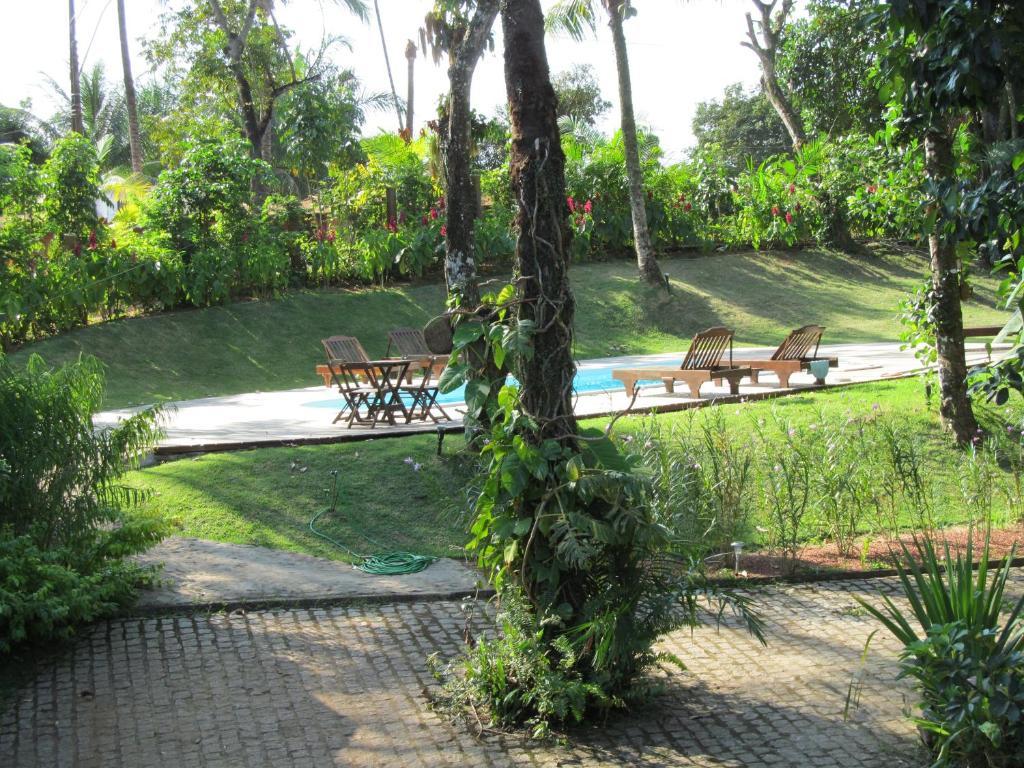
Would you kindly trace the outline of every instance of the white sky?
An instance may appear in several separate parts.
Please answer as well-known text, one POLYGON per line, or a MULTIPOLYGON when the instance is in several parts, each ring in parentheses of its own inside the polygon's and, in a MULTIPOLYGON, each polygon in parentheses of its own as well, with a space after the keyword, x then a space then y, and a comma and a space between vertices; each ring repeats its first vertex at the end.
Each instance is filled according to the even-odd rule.
MULTIPOLYGON (((719 97, 727 84, 740 81, 752 87, 759 75, 755 54, 739 45, 745 30, 744 14, 750 6, 749 0, 638 0, 638 15, 626 23, 636 113, 639 121, 654 128, 671 160, 680 158, 684 150, 694 143, 690 125, 697 102, 719 97)), ((68 78, 67 29, 67 3, 62 0, 0 0, 0 103, 14 107, 24 98, 32 98, 34 111, 49 116, 54 103, 42 76, 44 72, 64 84, 68 78)), ((367 92, 389 91, 381 46, 374 19, 364 25, 330 0, 292 0, 278 10, 279 21, 296 33, 294 40, 303 48, 314 48, 324 34, 345 36, 353 51, 337 48, 334 55, 338 65, 355 69, 367 92)), ((618 121, 616 76, 610 34, 602 24, 597 38, 579 44, 567 38, 548 38, 548 55, 553 74, 582 62, 595 66, 604 97, 614 105, 600 128, 610 132, 618 121)), ((111 81, 120 80, 120 61, 115 0, 78 0, 79 57, 85 67, 103 59, 111 81)), ((398 93, 404 97, 406 86, 405 40, 418 39, 417 30, 433 0, 379 0, 398 93)), ((500 19, 495 28, 497 48, 480 62, 474 83, 473 102, 475 109, 490 116, 505 99, 500 46, 500 19)), ((156 22, 163 6, 159 0, 125 0, 135 75, 140 80, 147 76, 137 40, 158 33, 156 22)), ((447 88, 446 70, 421 55, 417 60, 415 118, 418 126, 434 116, 438 97, 447 88)), ((396 130, 394 110, 369 113, 364 133, 371 135, 379 129, 396 130)))

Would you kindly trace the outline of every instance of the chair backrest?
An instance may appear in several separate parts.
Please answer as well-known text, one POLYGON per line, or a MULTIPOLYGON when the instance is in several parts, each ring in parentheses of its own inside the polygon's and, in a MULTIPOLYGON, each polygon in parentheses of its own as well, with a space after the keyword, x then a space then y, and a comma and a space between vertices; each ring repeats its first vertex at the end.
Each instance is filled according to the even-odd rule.
POLYGON ((732 344, 734 333, 731 329, 723 327, 713 327, 700 332, 695 335, 680 368, 684 370, 710 369, 720 366, 724 353, 728 348, 730 366, 732 362, 732 344))
POLYGON ((333 362, 356 363, 369 362, 369 358, 360 343, 355 337, 347 336, 333 336, 322 341, 328 360, 333 362))
POLYGON ((414 328, 400 328, 388 332, 388 345, 389 355, 392 349, 401 357, 412 358, 430 357, 432 354, 427 344, 422 330, 414 328))
POLYGON ((808 357, 816 357, 819 344, 824 331, 824 327, 813 325, 807 325, 792 331, 780 345, 772 356, 771 360, 801 360, 808 357))

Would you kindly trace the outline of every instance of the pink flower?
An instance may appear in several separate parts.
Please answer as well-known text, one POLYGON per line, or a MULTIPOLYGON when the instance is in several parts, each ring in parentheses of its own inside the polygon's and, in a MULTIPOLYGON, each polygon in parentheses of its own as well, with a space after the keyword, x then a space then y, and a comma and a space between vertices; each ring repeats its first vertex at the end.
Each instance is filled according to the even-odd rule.
POLYGON ((776 217, 780 215, 780 211, 778 206, 773 206, 771 209, 771 214, 776 217))
POLYGON ((446 200, 445 196, 441 196, 438 201, 438 206, 440 210, 444 210, 446 207, 446 200))
POLYGON ((393 233, 397 232, 398 227, 397 222, 393 219, 389 219, 386 225, 386 227, 389 231, 393 233))
POLYGON ((586 214, 591 214, 593 208, 591 200, 588 199, 584 204, 583 208, 586 214))
POLYGON ((437 209, 433 208, 431 208, 429 213, 431 220, 435 220, 437 219, 439 214, 438 213, 437 209))
POLYGON ((787 224, 792 224, 793 222, 793 218, 792 213, 786 211, 785 218, 787 224))
POLYGON ((571 196, 567 196, 567 204, 570 211, 574 212, 576 207, 574 198, 571 196))
POLYGON ((791 183, 790 182, 788 189, 790 195, 795 194, 796 190, 795 184, 791 183))
POLYGON ((422 218, 421 222, 423 226, 427 226, 429 222, 428 218, 425 214, 422 218))
POLYGON ((328 243, 334 243, 336 235, 334 231, 332 230, 327 232, 326 239, 328 243))
POLYGON ((440 229, 440 233, 442 237, 447 237, 447 228, 445 224, 442 224, 440 229))

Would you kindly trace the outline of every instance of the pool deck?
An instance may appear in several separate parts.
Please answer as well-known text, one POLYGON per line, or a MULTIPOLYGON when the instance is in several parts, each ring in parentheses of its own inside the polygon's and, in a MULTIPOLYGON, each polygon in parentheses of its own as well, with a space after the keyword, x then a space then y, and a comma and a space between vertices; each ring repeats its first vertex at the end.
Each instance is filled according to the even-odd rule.
MULTIPOLYGON (((347 429, 342 423, 331 423, 341 403, 337 393, 321 385, 295 390, 250 393, 185 401, 165 405, 164 436, 156 448, 156 454, 174 454, 271 446, 339 442, 437 432, 439 426, 449 432, 461 429, 461 404, 444 405, 453 420, 449 422, 347 429)), ((819 354, 839 358, 839 366, 830 371, 825 388, 902 377, 921 370, 911 351, 901 351, 899 343, 822 345, 819 354)), ((743 382, 738 396, 730 396, 727 386, 704 385, 700 401, 689 398, 682 386, 674 394, 666 393, 661 383, 647 383, 641 387, 631 411, 645 413, 681 410, 710 404, 774 397, 817 388, 809 373, 793 375, 790 388, 782 391, 774 374, 765 371, 758 386, 743 382)), ((618 385, 613 389, 578 394, 575 406, 578 417, 591 417, 619 413, 631 405, 623 387, 618 385)), ((608 367, 650 367, 679 365, 683 352, 586 360, 578 362, 581 372, 608 367)), ((95 424, 105 428, 140 409, 130 408, 96 414, 95 424)), ((773 348, 739 348, 734 351, 734 361, 770 358, 773 348)), ((988 360, 988 353, 983 343, 967 344, 969 365, 988 360)))

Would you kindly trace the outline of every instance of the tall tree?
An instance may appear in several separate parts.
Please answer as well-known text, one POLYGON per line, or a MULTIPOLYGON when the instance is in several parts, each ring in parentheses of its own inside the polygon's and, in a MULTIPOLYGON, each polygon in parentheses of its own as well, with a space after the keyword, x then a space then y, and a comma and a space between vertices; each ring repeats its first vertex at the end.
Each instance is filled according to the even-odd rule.
MULTIPOLYGON (((183 78, 182 99, 186 108, 191 103, 205 105, 218 100, 235 112, 242 134, 248 142, 252 156, 271 163, 273 146, 271 139, 277 105, 280 99, 300 85, 320 78, 327 69, 325 58, 328 43, 324 43, 317 55, 299 65, 289 51, 287 32, 280 28, 273 16, 274 0, 203 0, 195 5, 187 4, 177 12, 164 18, 165 29, 161 40, 150 43, 149 52, 151 58, 173 70, 183 65, 188 68, 183 78)), ((364 0, 340 0, 341 4, 363 20, 368 17, 364 0)))
MULTIPOLYGON (((441 132, 441 151, 447 200, 445 275, 450 301, 471 312, 476 311, 481 300, 476 263, 475 223, 478 203, 471 169, 473 115, 471 105, 471 88, 476 65, 489 43, 493 43, 491 31, 499 10, 500 0, 439 0, 425 19, 421 34, 425 45, 429 42, 435 63, 446 53, 448 60, 449 92, 447 102, 447 121, 441 132)), ((467 351, 470 365, 469 380, 482 382, 491 395, 478 405, 471 405, 465 420, 467 438, 474 443, 481 429, 488 426, 489 415, 504 376, 498 369, 482 340, 467 351)))
POLYGON ((407 61, 407 96, 405 108, 405 133, 410 141, 413 136, 414 123, 415 69, 415 62, 417 55, 417 46, 413 40, 408 40, 406 45, 405 54, 407 61))
POLYGON ((142 146, 139 123, 137 99, 131 65, 124 0, 117 0, 117 7, 120 44, 125 93, 125 102, 127 114, 131 168, 133 172, 138 174, 142 172, 143 165, 142 146))
POLYGON ((82 108, 80 74, 77 46, 76 25, 76 12, 74 0, 69 0, 69 42, 70 64, 70 83, 71 119, 70 124, 71 130, 80 133, 84 133, 84 126, 82 108))
POLYGON ((403 120, 402 107, 397 92, 391 66, 378 0, 374 0, 374 7, 376 19, 388 77, 394 106, 398 122, 398 132, 403 131, 403 120))
POLYGON ((759 13, 759 19, 756 23, 750 13, 746 14, 748 40, 741 42, 743 46, 750 48, 758 57, 762 71, 762 90, 775 109, 786 128, 795 150, 799 149, 806 139, 802 122, 790 99, 780 84, 777 71, 777 58, 779 54, 781 35, 795 0, 783 0, 778 14, 773 16, 778 0, 767 2, 760 0, 752 0, 759 13))
POLYGON ((593 127, 599 118, 611 108, 612 104, 603 98, 593 65, 588 64, 577 64, 570 69, 559 73, 554 77, 553 84, 558 101, 558 117, 566 117, 593 127))
MULTIPOLYGON (((607 14, 615 54, 620 104, 620 115, 634 236, 634 243, 639 271, 642 278, 652 284, 662 284, 664 279, 653 249, 647 218, 646 203, 633 103, 628 54, 623 23, 636 13, 631 0, 600 0, 607 14)), ((582 38, 585 28, 596 31, 596 15, 593 0, 559 0, 549 13, 547 27, 566 31, 577 40, 582 38)))
POLYGON ((892 0, 878 9, 877 20, 883 33, 882 52, 894 103, 902 110, 900 125, 923 137, 926 156, 926 178, 921 181, 927 198, 931 282, 929 315, 935 330, 942 421, 961 444, 973 440, 977 426, 967 389, 961 294, 964 271, 957 249, 965 234, 965 217, 978 203, 960 205, 967 180, 956 177, 953 149, 953 125, 988 105, 992 96, 1005 90, 1005 83, 1020 83, 1024 73, 1021 60, 1024 49, 1024 32, 1017 0, 892 0))
POLYGON ((572 405, 572 391, 575 366, 572 354, 575 304, 568 282, 569 246, 572 237, 565 209, 565 162, 557 119, 557 100, 551 82, 544 41, 544 20, 539 0, 505 0, 501 8, 504 42, 505 76, 511 127, 510 173, 516 209, 516 268, 519 304, 518 321, 528 320, 537 331, 532 337, 533 353, 522 360, 516 372, 521 385, 520 395, 523 412, 537 424, 536 440, 552 439, 567 445, 575 444, 577 428, 572 405))

